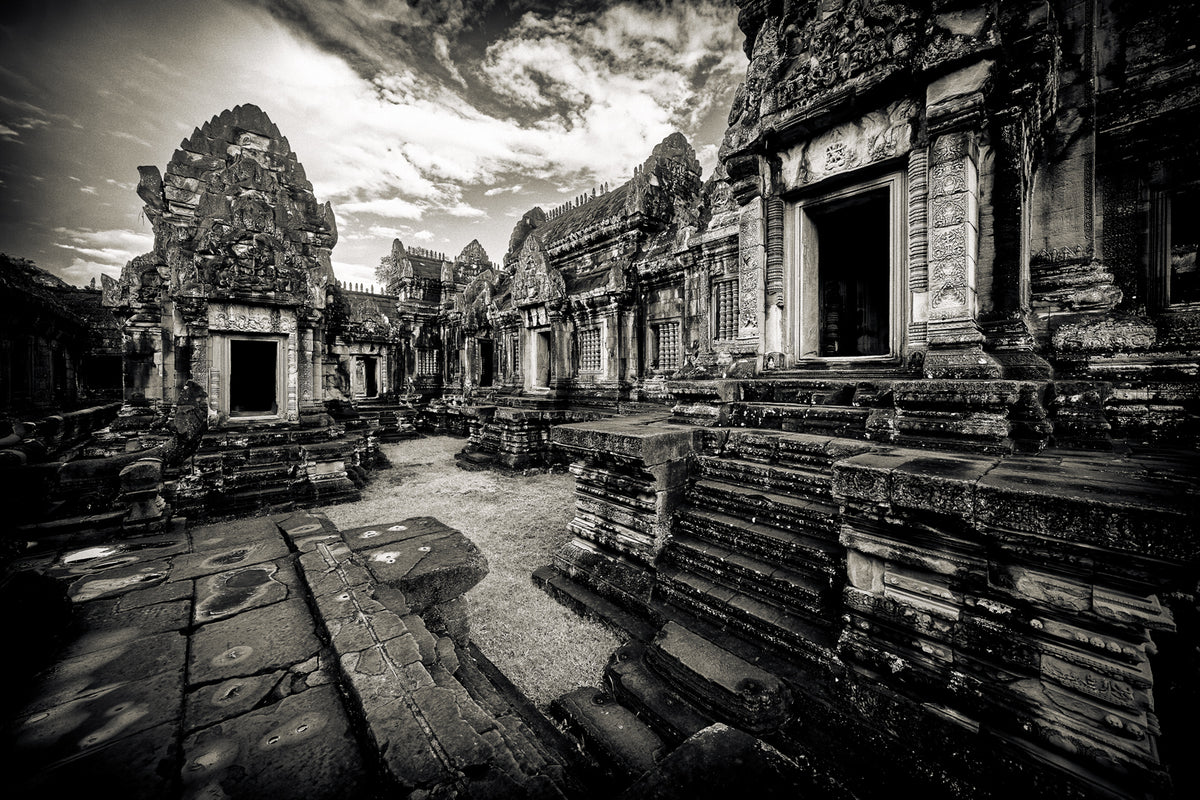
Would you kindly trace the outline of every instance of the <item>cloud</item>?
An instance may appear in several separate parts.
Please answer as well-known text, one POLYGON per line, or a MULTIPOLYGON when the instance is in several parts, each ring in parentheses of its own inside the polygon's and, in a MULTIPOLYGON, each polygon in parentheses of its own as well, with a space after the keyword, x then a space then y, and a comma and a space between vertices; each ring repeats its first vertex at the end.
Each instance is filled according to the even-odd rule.
POLYGON ((81 187, 80 186, 80 191, 85 194, 96 195, 98 191, 95 186, 86 185, 81 187))
POLYGON ((62 276, 70 282, 80 285, 85 283, 98 272, 119 278, 122 269, 128 261, 151 250, 153 246, 153 236, 148 233, 141 233, 120 229, 101 230, 73 229, 58 227, 53 230, 55 237, 54 245, 73 254, 73 261, 61 271, 62 276))
POLYGON ((19 142, 20 136, 15 130, 1 123, 0 124, 0 139, 4 139, 10 141, 19 142))
POLYGON ((484 196, 491 197, 507 193, 518 193, 524 188, 522 184, 515 184, 515 185, 504 187, 495 187, 484 191, 484 196))
POLYGON ((53 230, 55 237, 55 246, 72 252, 89 260, 108 267, 115 267, 118 271, 132 258, 150 251, 153 247, 153 236, 149 233, 140 233, 124 229, 94 230, 58 227, 53 230))
POLYGON ((335 200, 363 201, 397 196, 430 210, 457 205, 440 184, 450 182, 460 188, 485 187, 505 173, 561 181, 578 174, 585 184, 626 177, 656 143, 677 128, 691 133, 724 90, 734 87, 745 67, 733 4, 719 0, 654 3, 614 2, 599 10, 589 3, 351 1, 334 6, 317 0, 259 0, 279 22, 305 36, 337 63, 330 63, 298 49, 293 56, 272 54, 271 69, 295 79, 279 87, 280 101, 314 110, 310 118, 338 117, 325 137, 332 144, 322 156, 337 163, 337 183, 321 187, 335 200), (491 5, 508 11, 514 22, 472 49, 469 45, 491 5), (338 72, 340 65, 360 79, 338 72))
POLYGON ((114 138, 127 140, 140 145, 148 149, 155 149, 154 145, 145 139, 125 131, 112 131, 111 134, 114 138))
POLYGON ((390 198, 379 198, 363 201, 343 203, 339 204, 335 210, 339 212, 353 214, 371 214, 389 219, 403 219, 420 220, 424 214, 424 210, 421 206, 397 197, 390 198))

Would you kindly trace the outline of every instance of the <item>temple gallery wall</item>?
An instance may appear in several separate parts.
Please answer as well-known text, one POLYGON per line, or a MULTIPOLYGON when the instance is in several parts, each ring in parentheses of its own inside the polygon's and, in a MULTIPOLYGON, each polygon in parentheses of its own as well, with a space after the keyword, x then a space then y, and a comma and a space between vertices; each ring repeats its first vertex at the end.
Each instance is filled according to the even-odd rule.
MULTIPOLYGON (((600 186, 555 209, 532 208, 515 222, 507 251, 494 261, 475 240, 453 256, 395 242, 379 256, 379 293, 339 283, 332 271, 337 209, 317 199, 296 154, 263 110, 247 104, 217 114, 182 142, 165 168, 141 167, 138 191, 154 231, 154 248, 96 291, 49 284, 32 264, 12 262, 3 292, 37 302, 37 324, 6 319, 0 400, 13 410, 0 455, 9 482, 29 492, 19 525, 83 518, 131 536, 179 516, 205 518, 357 497, 383 443, 430 432, 463 436, 462 467, 518 470, 568 464, 577 486, 570 541, 532 579, 571 607, 609 622, 627 642, 609 667, 605 701, 628 710, 671 749, 716 720, 756 736, 849 796, 880 797, 901 787, 940 796, 1188 797, 1200 786, 1193 750, 1197 695, 1197 445, 1200 441, 1200 154, 1194 132, 1200 122, 1200 13, 1192 4, 1101 2, 909 3, 737 0, 749 67, 733 102, 716 172, 704 177, 690 141, 676 132, 653 146, 621 183, 600 186)), ((590 704, 566 697, 556 707, 568 727, 591 730, 590 704)))

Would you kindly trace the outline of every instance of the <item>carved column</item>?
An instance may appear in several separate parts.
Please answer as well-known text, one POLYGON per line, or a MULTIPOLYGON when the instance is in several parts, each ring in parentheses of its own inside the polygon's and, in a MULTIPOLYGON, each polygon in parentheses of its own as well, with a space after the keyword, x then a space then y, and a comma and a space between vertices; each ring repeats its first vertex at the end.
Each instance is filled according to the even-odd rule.
POLYGON ((739 259, 738 340, 757 340, 760 336, 760 320, 764 307, 762 274, 765 255, 763 228, 763 202, 756 198, 744 207, 739 221, 739 259))
POLYGON ((910 152, 908 170, 909 222, 908 227, 908 285, 911 301, 911 313, 909 325, 908 342, 910 347, 923 349, 928 343, 929 292, 928 259, 928 218, 929 196, 928 169, 928 151, 922 148, 910 152))
POLYGON ((304 328, 300 333, 297 356, 299 375, 299 399, 301 408, 311 405, 313 401, 313 364, 312 360, 313 342, 313 332, 311 328, 304 328))
POLYGON ((765 295, 763 349, 765 356, 764 364, 769 367, 782 365, 783 335, 782 309, 784 304, 784 202, 777 194, 765 200, 765 259, 764 282, 765 295))
POLYGON ((1000 367, 982 351, 983 337, 976 318, 975 269, 978 250, 978 220, 979 208, 976 134, 970 131, 955 131, 938 135, 933 142, 930 172, 929 287, 930 308, 929 331, 930 350, 924 363, 927 377, 960 378, 1000 378, 1000 367))

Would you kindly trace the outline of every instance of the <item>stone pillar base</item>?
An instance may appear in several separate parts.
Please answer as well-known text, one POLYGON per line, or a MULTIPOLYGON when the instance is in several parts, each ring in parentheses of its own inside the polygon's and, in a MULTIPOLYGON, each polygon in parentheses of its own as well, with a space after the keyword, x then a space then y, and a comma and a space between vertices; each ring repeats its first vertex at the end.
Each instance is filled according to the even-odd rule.
POLYGON ((992 355, 984 352, 981 346, 958 349, 931 349, 925 354, 924 363, 925 377, 933 379, 951 379, 955 380, 974 379, 998 379, 1003 377, 1003 367, 992 355))

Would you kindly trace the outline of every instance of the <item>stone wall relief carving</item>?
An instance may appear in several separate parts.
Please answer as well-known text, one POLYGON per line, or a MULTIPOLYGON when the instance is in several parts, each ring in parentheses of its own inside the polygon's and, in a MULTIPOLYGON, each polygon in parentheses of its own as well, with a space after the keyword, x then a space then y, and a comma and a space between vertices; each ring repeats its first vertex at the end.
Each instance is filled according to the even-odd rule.
POLYGON ((751 338, 758 335, 759 319, 762 309, 761 293, 764 252, 762 211, 759 203, 752 203, 742 214, 739 226, 739 265, 738 338, 751 338))
POLYGON ((209 311, 209 327, 213 329, 263 333, 295 333, 297 326, 295 318, 292 314, 275 309, 256 309, 240 306, 213 305, 209 311))
POLYGON ((914 120, 919 116, 916 102, 906 99, 891 104, 880 110, 869 113, 853 121, 842 124, 791 148, 781 154, 780 187, 783 192, 809 185, 850 170, 903 155, 911 151, 914 135, 914 120))

